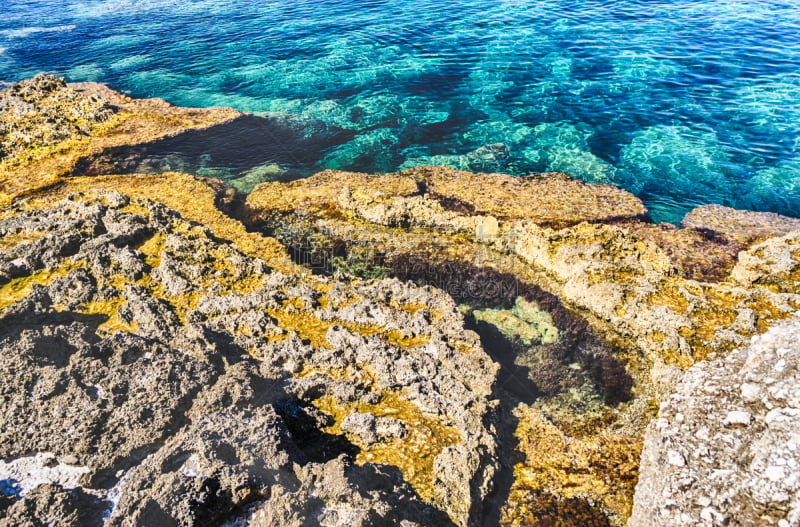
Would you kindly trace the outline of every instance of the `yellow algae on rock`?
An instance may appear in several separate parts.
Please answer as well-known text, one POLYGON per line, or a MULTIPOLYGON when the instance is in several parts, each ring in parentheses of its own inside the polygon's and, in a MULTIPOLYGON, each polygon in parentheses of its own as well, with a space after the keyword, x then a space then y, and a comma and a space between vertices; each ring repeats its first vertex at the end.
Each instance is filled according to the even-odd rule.
POLYGON ((20 244, 33 242, 46 235, 46 231, 37 231, 33 232, 21 231, 16 233, 0 236, 0 250, 8 250, 20 244))
POLYGON ((386 464, 398 467, 406 479, 423 499, 430 502, 435 502, 434 482, 436 475, 434 468, 434 459, 445 448, 461 442, 461 436, 457 429, 443 424, 441 418, 426 415, 413 403, 403 398, 402 394, 381 390, 379 404, 361 403, 345 405, 338 403, 333 397, 325 396, 313 402, 319 409, 333 418, 334 423, 326 429, 330 433, 347 435, 348 439, 361 448, 355 460, 360 464, 367 463, 386 464), (405 437, 385 440, 369 445, 364 444, 357 436, 342 431, 341 426, 343 420, 354 412, 368 413, 378 417, 390 417, 399 421, 404 425, 407 433, 405 437))
POLYGON ((44 286, 49 284, 54 280, 65 275, 74 269, 83 267, 82 263, 77 263, 70 261, 66 261, 53 269, 45 269, 37 271, 29 275, 12 279, 4 284, 0 285, 0 310, 8 307, 29 295, 33 286, 38 285, 44 286))
MULTIPOLYGON (((515 434, 520 442, 519 449, 526 454, 525 461, 515 466, 515 480, 508 503, 504 511, 504 525, 525 525, 526 509, 536 508, 525 502, 533 495, 553 496, 561 500, 579 497, 610 515, 614 525, 623 525, 630 513, 634 488, 638 472, 638 461, 642 439, 636 436, 605 433, 579 438, 567 436, 551 423, 537 410, 521 406, 515 411, 520 422, 515 434)), ((568 516, 554 519, 561 524, 569 525, 575 518, 568 516)))
POLYGON ((111 333, 119 331, 131 333, 136 331, 136 327, 135 323, 128 323, 120 319, 119 314, 119 308, 123 306, 126 301, 121 297, 116 297, 106 301, 94 301, 86 303, 79 312, 89 315, 101 315, 107 318, 96 327, 99 332, 111 333))
POLYGON ((218 238, 232 242, 236 249, 247 255, 263 259, 269 266, 286 273, 303 273, 307 271, 292 262, 283 246, 275 240, 254 232, 248 232, 240 222, 224 214, 214 206, 215 192, 209 185, 189 175, 173 173, 167 173, 153 176, 143 175, 75 177, 64 180, 56 187, 39 193, 28 207, 43 207, 75 192, 89 192, 93 190, 110 191, 120 191, 134 198, 154 199, 179 212, 184 219, 202 224, 218 238), (186 196, 192 196, 192 200, 187 200, 186 196))
POLYGON ((297 312, 291 312, 283 310, 266 310, 267 314, 276 320, 278 326, 287 331, 295 331, 301 339, 308 340, 311 346, 316 349, 326 349, 330 347, 326 337, 329 328, 334 324, 333 322, 321 320, 313 315, 307 313, 297 312))
MULTIPOLYGON (((0 160, 0 190, 8 194, 17 195, 44 188, 57 182, 61 177, 70 173, 79 159, 112 147, 153 141, 191 129, 200 129, 232 120, 241 114, 235 110, 222 108, 194 109, 174 107, 162 100, 139 100, 131 99, 109 89, 103 85, 92 83, 64 84, 63 80, 48 76, 40 76, 27 82, 40 92, 39 98, 31 102, 45 111, 51 109, 58 115, 69 115, 82 105, 88 107, 80 110, 90 117, 82 126, 71 122, 69 130, 56 133, 50 138, 41 138, 15 155, 0 160), (79 133, 72 131, 77 126, 79 133)), ((27 122, 15 123, 16 127, 30 126, 45 130, 53 129, 53 125, 40 126, 35 115, 27 122)))

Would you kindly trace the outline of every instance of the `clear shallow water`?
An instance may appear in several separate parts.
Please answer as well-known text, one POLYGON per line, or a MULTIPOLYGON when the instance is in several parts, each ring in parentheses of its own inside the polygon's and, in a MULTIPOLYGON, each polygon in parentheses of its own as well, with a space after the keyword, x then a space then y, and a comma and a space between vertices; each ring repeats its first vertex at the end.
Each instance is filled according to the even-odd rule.
POLYGON ((676 221, 692 206, 710 202, 800 216, 800 0, 671 0, 539 0, 389 1, 163 0, 2 0, 0 7, 0 80, 13 81, 44 71, 59 73, 72 81, 97 80, 137 97, 159 96, 182 106, 226 105, 291 122, 300 137, 319 136, 317 141, 285 144, 287 155, 275 160, 258 158, 258 166, 245 171, 205 156, 188 170, 251 183, 260 179, 298 177, 326 167, 383 172, 422 163, 518 174, 558 169, 589 181, 614 182, 642 196, 656 220, 676 221))

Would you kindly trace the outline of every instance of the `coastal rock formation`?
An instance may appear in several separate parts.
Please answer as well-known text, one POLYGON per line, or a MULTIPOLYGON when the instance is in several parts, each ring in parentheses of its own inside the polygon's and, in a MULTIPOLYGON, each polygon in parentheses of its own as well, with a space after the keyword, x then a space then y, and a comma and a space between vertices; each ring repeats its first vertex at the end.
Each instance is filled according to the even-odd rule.
POLYGON ((496 463, 496 442, 487 426, 492 414, 491 390, 496 368, 482 350, 476 335, 466 331, 455 305, 444 293, 388 280, 359 285, 281 273, 215 239, 209 230, 159 203, 114 192, 75 193, 46 205, 20 202, 0 224, 0 236, 5 248, 0 257, 0 345, 6 358, 0 368, 0 388, 4 405, 0 426, 0 476, 15 498, 4 502, 4 526, 35 518, 60 523, 77 516, 108 525, 203 524, 244 518, 253 525, 318 523, 324 525, 446 524, 473 525, 481 516, 480 503, 491 489, 496 463), (16 467, 34 455, 49 456, 53 475, 42 469, 40 482, 19 481, 16 467), (374 438, 353 424, 361 415, 373 420, 374 438), (65 504, 41 509, 42 499, 65 504), (78 481, 60 475, 79 471, 78 481))
POLYGON ((800 318, 794 318, 769 329, 765 334, 753 338, 751 344, 728 354, 725 358, 698 363, 687 371, 676 391, 661 406, 658 419, 651 423, 646 433, 630 526, 798 525, 800 519, 800 392, 800 318))
POLYGON ((105 121, 113 115, 113 111, 107 101, 97 96, 83 94, 68 88, 63 79, 45 75, 39 75, 31 79, 26 79, 11 87, 0 96, 0 159, 15 156, 26 149, 52 146, 75 136, 86 136, 90 135, 92 125, 105 121))
POLYGON ((800 308, 800 258, 797 219, 704 206, 688 216, 683 227, 651 224, 639 199, 610 185, 589 185, 557 173, 518 178, 494 174, 473 174, 440 167, 421 167, 379 176, 328 171, 300 181, 259 185, 246 199, 244 215, 250 225, 276 237, 303 263, 320 272, 342 271, 361 276, 395 276, 441 287, 454 297, 481 336, 490 354, 503 365, 500 378, 531 380, 501 398, 522 403, 513 413, 520 421, 516 432, 527 460, 516 467, 511 502, 503 516, 509 525, 521 524, 530 510, 558 518, 565 499, 586 498, 599 506, 615 525, 623 524, 630 510, 640 438, 656 404, 668 396, 686 368, 706 358, 721 357, 800 308), (574 451, 568 463, 550 456, 558 448, 574 451), (519 306, 533 303, 534 311, 522 316, 519 306), (579 326, 576 340, 562 338, 579 326), (545 468, 540 459, 551 459, 553 467, 545 468), (550 439, 527 440, 532 435, 550 439))
POLYGON ((69 175, 80 160, 111 148, 150 142, 169 137, 191 130, 200 130, 231 121, 241 116, 240 112, 227 108, 192 109, 175 107, 160 99, 132 99, 110 89, 104 85, 94 83, 64 84, 64 80, 44 74, 0 91, 0 139, 4 144, 0 158, 0 205, 8 202, 12 196, 53 185, 63 176, 69 175))
POLYGON ((287 184, 264 184, 247 197, 249 223, 270 232, 286 245, 314 254, 324 251, 326 240, 340 240, 339 252, 356 263, 363 246, 379 257, 372 262, 391 269, 397 261, 412 254, 434 261, 453 259, 492 267, 544 287, 562 301, 588 315, 590 323, 610 340, 622 340, 644 352, 654 367, 654 379, 667 388, 676 371, 715 352, 720 354, 744 343, 749 336, 766 329, 771 322, 789 316, 800 305, 796 237, 798 221, 773 214, 729 212, 741 226, 751 225, 751 229, 723 229, 710 211, 720 215, 719 209, 698 210, 687 218, 685 228, 652 225, 643 218, 646 210, 631 194, 608 185, 591 185, 553 174, 527 178, 467 173, 439 167, 412 169, 395 174, 372 177, 361 174, 328 172, 287 184))
MULTIPOLYGON (((60 116, 36 135, 35 111, 2 122, 9 146, 0 162, 0 346, 6 359, 0 366, 0 524, 165 525, 548 525, 623 526, 670 520, 690 521, 760 517, 794 522, 791 479, 761 487, 776 492, 733 506, 724 482, 696 483, 686 492, 704 492, 695 503, 674 490, 694 454, 708 471, 739 440, 747 452, 778 451, 797 440, 769 411, 793 406, 768 390, 792 376, 794 323, 778 330, 779 348, 770 332, 751 348, 773 366, 742 359, 738 350, 800 310, 800 225, 796 219, 711 205, 696 208, 677 226, 651 223, 641 200, 612 185, 588 184, 558 173, 514 177, 423 166, 381 176, 328 170, 304 180, 261 184, 246 197, 234 190, 296 176, 290 160, 271 159, 287 144, 323 151, 324 135, 342 133, 310 122, 306 131, 230 109, 184 109, 159 100, 132 100, 98 84, 70 85, 43 75, 0 93, 0 109, 57 106, 60 116), (220 170, 212 157, 236 161, 247 151, 267 151, 272 162, 220 170), (704 445, 684 436, 704 429, 718 431, 723 445, 704 445), (740 398, 725 386, 735 372, 752 378, 740 398), (722 420, 702 413, 687 394, 725 409, 722 420), (758 445, 743 435, 753 426, 765 433, 758 445), (634 502, 643 438, 645 443, 640 489, 634 502), (720 385, 714 394, 699 386, 709 378, 720 385), (676 492, 674 502, 658 501, 659 492, 676 492), (659 438, 676 446, 664 454, 659 438), (762 402, 745 399, 757 391, 762 402)), ((482 139, 467 161, 484 170, 500 170, 509 155, 505 145, 482 139)), ((362 146, 378 149, 387 136, 378 130, 357 136, 333 157, 352 158, 362 146)), ((757 475, 742 462, 733 472, 736 493, 757 475)), ((573 151, 548 151, 569 166, 573 151)))

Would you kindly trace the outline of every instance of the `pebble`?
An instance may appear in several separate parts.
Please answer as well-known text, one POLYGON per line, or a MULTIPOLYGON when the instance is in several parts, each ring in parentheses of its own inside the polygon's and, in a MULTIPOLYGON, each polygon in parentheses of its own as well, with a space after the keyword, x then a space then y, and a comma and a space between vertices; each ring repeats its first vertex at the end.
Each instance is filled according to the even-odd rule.
POLYGON ((727 415, 724 422, 725 426, 731 426, 740 425, 749 426, 751 421, 752 416, 749 412, 743 411, 730 411, 727 415))
POLYGON ((682 467, 686 465, 684 456, 676 450, 669 450, 667 453, 667 460, 670 465, 678 467, 682 467))

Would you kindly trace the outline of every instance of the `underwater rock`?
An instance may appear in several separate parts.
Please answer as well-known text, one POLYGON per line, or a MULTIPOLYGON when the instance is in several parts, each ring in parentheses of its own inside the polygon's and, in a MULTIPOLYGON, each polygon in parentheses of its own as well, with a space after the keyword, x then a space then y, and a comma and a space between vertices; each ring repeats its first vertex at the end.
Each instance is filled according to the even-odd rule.
POLYGON ((502 143, 495 143, 482 146, 463 155, 437 155, 419 158, 413 157, 408 159, 401 165, 401 169, 413 168, 420 166, 442 166, 460 170, 480 172, 500 172, 507 166, 510 153, 508 147, 502 143))
POLYGON ((750 344, 717 360, 698 363, 687 371, 675 392, 661 405, 658 418, 649 425, 645 438, 633 510, 629 525, 667 526, 728 525, 796 525, 800 520, 800 480, 797 469, 800 457, 800 319, 795 318, 770 328, 765 334, 753 338, 750 344))
POLYGON ((759 171, 745 183, 737 201, 738 206, 761 209, 766 208, 785 214, 797 215, 797 211, 800 210, 800 186, 797 175, 800 170, 800 156, 780 162, 775 166, 759 171))
POLYGON ((509 149, 504 143, 495 143, 486 145, 466 154, 467 162, 470 170, 477 172, 497 172, 503 169, 507 162, 509 155, 509 149))
POLYGON ((535 343, 552 343, 558 340, 558 329, 554 324, 551 315, 545 311, 538 308, 537 304, 526 301, 523 297, 518 297, 513 308, 509 311, 501 310, 479 310, 473 311, 473 315, 476 319, 490 323, 498 328, 502 332, 512 338, 518 338, 527 345, 531 345, 535 343))
POLYGON ((534 161, 548 171, 562 172, 591 183, 612 183, 616 176, 616 169, 609 163, 591 153, 587 140, 592 135, 567 122, 558 122, 554 123, 543 123, 535 126, 528 145, 524 150, 526 159, 534 161))
POLYGON ((390 147, 399 141, 399 129, 377 128, 356 135, 352 140, 336 148, 322 159, 321 164, 324 168, 337 169, 344 169, 356 167, 361 159, 386 158, 386 168, 390 167, 391 156, 387 153, 390 147))
POLYGON ((282 181, 287 179, 288 170, 276 163, 271 163, 264 165, 260 165, 249 170, 241 176, 229 181, 230 185, 238 191, 245 194, 251 192, 254 187, 261 183, 269 181, 282 181))
POLYGON ((698 193, 712 200, 714 196, 724 197, 732 195, 733 185, 730 172, 732 164, 727 153, 713 132, 698 132, 683 126, 667 126, 661 125, 648 128, 636 133, 630 144, 623 147, 620 154, 622 166, 617 172, 616 182, 623 184, 637 194, 649 192, 664 196, 672 196, 685 203, 690 203, 698 193))

